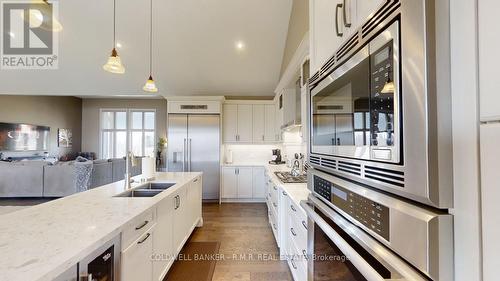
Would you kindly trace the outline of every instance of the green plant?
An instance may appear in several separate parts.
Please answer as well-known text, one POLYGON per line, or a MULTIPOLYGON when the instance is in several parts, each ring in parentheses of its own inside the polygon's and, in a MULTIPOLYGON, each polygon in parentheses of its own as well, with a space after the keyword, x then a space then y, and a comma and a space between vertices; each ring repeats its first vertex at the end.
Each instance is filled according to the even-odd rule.
POLYGON ((158 142, 157 145, 157 149, 159 153, 162 153, 165 148, 167 144, 167 139, 163 137, 160 137, 158 142))

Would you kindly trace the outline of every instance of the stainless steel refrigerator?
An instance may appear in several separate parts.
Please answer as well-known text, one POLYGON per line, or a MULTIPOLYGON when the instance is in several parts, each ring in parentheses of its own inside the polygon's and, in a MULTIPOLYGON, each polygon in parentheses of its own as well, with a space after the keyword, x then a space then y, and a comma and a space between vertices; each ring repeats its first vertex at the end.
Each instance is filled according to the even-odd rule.
POLYGON ((168 114, 168 160, 167 164, 169 172, 203 172, 203 199, 208 200, 215 199, 219 200, 220 174, 220 116, 209 114, 168 114))

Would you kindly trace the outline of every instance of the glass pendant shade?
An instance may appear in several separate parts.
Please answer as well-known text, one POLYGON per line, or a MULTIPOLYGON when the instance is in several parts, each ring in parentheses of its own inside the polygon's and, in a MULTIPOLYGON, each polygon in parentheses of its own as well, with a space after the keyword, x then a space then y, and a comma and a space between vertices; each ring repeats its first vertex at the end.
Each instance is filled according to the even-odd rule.
POLYGON ((143 88, 144 91, 149 92, 158 92, 158 88, 157 88, 153 79, 152 76, 149 76, 149 77, 145 84, 143 88))
POLYGON ((111 55, 108 59, 107 63, 103 66, 103 69, 111 73, 121 74, 125 73, 125 69, 117 52, 115 48, 113 48, 111 55))

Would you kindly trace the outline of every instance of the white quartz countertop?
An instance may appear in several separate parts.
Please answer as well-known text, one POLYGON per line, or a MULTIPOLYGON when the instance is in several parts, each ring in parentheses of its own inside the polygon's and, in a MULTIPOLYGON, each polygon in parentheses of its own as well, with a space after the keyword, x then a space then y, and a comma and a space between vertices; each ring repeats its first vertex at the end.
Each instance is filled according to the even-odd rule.
MULTIPOLYGON (((177 173, 165 172, 156 174, 156 178, 153 182, 177 183, 175 185, 153 197, 140 198, 120 197, 112 197, 125 191, 124 180, 42 204, 27 208, 8 214, 0 216, 0 281, 9 281, 52 280, 121 232, 125 224, 149 209, 184 185, 203 173, 177 173)), ((132 189, 145 183, 133 183, 132 189)))
POLYGON ((230 167, 247 166, 263 166, 270 165, 266 162, 253 162, 249 161, 251 162, 240 162, 226 163, 222 163, 222 166, 230 167))
POLYGON ((269 165, 269 164, 265 166, 274 184, 284 190, 290 198, 300 209, 304 214, 305 212, 300 205, 300 200, 307 200, 310 193, 309 189, 307 189, 307 184, 305 183, 292 184, 286 183, 282 183, 274 173, 274 172, 285 171, 290 171, 291 169, 285 165, 269 165))

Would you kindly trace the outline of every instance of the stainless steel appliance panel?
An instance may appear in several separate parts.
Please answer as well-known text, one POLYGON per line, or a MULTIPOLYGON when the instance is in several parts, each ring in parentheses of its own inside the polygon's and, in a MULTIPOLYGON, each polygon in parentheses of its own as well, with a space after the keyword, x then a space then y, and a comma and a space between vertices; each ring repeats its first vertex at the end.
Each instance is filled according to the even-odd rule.
POLYGON ((203 199, 208 200, 214 200, 219 198, 220 182, 220 116, 215 114, 168 114, 168 171, 173 172, 203 172, 203 199))
MULTIPOLYGON (((451 120, 451 108, 449 48, 449 0, 388 0, 335 52, 333 57, 310 80, 311 103, 310 108, 311 133, 309 162, 315 167, 430 206, 442 209, 453 208, 451 120), (316 108, 314 98, 327 88, 337 84, 349 85, 349 82, 342 81, 343 77, 352 76, 351 86, 359 81, 352 71, 365 60, 368 55, 370 62, 370 117, 362 127, 362 116, 354 116, 354 146, 330 145, 339 141, 331 131, 329 136, 330 144, 318 145, 315 141, 319 134, 314 133, 316 108), (394 82, 394 95, 376 95, 383 83, 379 80, 387 74, 394 82), (383 48, 392 45, 392 61, 383 62, 387 59, 387 53, 383 48), (364 138, 366 144, 361 145, 364 138)), ((357 114, 353 102, 343 106, 351 113, 357 114)), ((327 124, 318 128, 330 128, 327 124)), ((355 91, 350 90, 353 96, 355 91)))
POLYGON ((406 202, 332 175, 310 168, 308 172, 308 187, 315 196, 308 199, 313 202, 321 201, 322 203, 346 218, 359 228, 364 230, 381 243, 395 252, 424 273, 435 280, 452 280, 453 272, 453 216, 442 212, 432 211, 406 202))
POLYGON ((168 171, 173 172, 185 172, 187 167, 187 149, 188 127, 188 115, 184 114, 168 114, 168 135, 167 133, 168 144, 167 163, 168 171))
POLYGON ((189 171, 203 171, 203 199, 219 199, 220 173, 220 122, 219 115, 188 115, 188 147, 187 164, 189 171))

